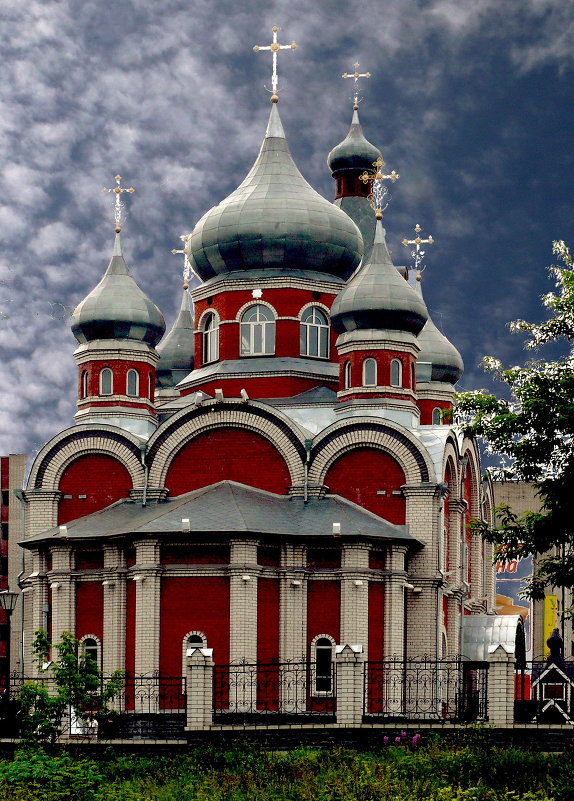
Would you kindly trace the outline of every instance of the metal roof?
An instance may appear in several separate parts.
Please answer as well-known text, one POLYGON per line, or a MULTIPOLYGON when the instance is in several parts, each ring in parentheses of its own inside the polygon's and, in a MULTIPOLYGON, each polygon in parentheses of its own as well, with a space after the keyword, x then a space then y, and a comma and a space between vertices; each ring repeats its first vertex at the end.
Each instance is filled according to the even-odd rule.
POLYGON ((333 173, 346 170, 372 170, 373 164, 381 155, 380 150, 366 139, 361 126, 357 108, 353 112, 351 125, 346 138, 332 149, 327 158, 327 164, 333 173))
POLYGON ((156 348, 160 358, 156 370, 157 381, 160 387, 171 387, 178 383, 194 368, 194 324, 190 308, 189 295, 188 291, 184 288, 182 298, 181 308, 172 328, 161 344, 156 348))
POLYGON ((489 657, 500 645, 510 654, 514 654, 517 630, 521 620, 520 615, 465 615, 462 620, 462 641, 461 650, 463 655, 473 661, 487 661, 489 657))
POLYGON ((64 530, 60 527, 55 527, 25 540, 21 543, 24 548, 40 542, 63 540, 90 540, 111 537, 176 534, 182 532, 182 517, 190 520, 191 534, 252 533, 289 537, 332 537, 333 522, 341 523, 341 537, 349 536, 403 541, 414 546, 421 544, 408 533, 407 527, 395 525, 337 495, 329 495, 321 499, 311 498, 306 504, 302 498, 278 495, 231 481, 223 481, 143 508, 141 503, 124 499, 100 511, 68 523, 64 530))
MULTIPOLYGON (((417 372, 417 381, 422 382, 427 380, 455 384, 463 374, 464 364, 461 355, 455 347, 438 329, 430 317, 418 335, 417 340, 421 350, 417 357, 417 363, 431 363, 430 379, 421 371, 421 377, 417 372)), ((416 280, 416 291, 422 300, 422 293, 421 280, 416 280)))
POLYGON ((181 382, 180 388, 189 382, 204 381, 212 377, 251 374, 270 374, 299 373, 320 378, 328 378, 334 381, 338 381, 339 371, 338 364, 325 360, 290 357, 277 357, 269 355, 262 357, 253 357, 215 362, 193 371, 181 382))

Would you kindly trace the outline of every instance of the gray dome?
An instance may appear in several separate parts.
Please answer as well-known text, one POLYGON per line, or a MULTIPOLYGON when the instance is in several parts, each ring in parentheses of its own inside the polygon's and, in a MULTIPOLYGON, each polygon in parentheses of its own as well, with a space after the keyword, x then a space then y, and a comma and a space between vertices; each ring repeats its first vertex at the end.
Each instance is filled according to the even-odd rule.
POLYGON ((386 329, 410 332, 416 335, 421 331, 428 317, 428 313, 423 300, 408 284, 392 263, 386 244, 384 233, 381 223, 377 221, 373 248, 370 259, 353 277, 342 291, 337 295, 331 309, 332 324, 337 333, 362 329, 386 329))
POLYGON ((371 170, 374 163, 381 155, 380 150, 370 143, 363 134, 357 109, 354 109, 351 126, 346 138, 332 149, 327 158, 327 163, 333 174, 347 170, 371 170))
POLYGON ((181 308, 172 328, 166 337, 157 349, 160 357, 156 370, 156 376, 158 387, 173 387, 186 377, 194 369, 194 324, 190 308, 188 291, 184 289, 182 299, 181 308))
POLYGON ((197 272, 204 281, 218 275, 253 269, 280 270, 307 270, 348 279, 360 261, 363 247, 361 235, 353 221, 343 212, 316 192, 303 177, 292 159, 279 116, 277 105, 273 104, 266 134, 258 157, 246 178, 234 192, 204 215, 191 233, 190 250, 197 266, 197 272))
POLYGON ((131 275, 123 257, 119 232, 115 240, 112 257, 105 274, 98 284, 75 309, 72 315, 71 329, 78 342, 83 343, 99 339, 128 339, 145 342, 155 347, 165 332, 165 321, 160 311, 138 286, 131 275))
MULTIPOLYGON (((429 316, 425 325, 418 335, 417 340, 421 350, 417 357, 417 365, 431 364, 430 381, 454 384, 460 379, 464 371, 464 365, 461 355, 451 342, 439 331, 429 316)), ((422 291, 419 278, 417 281, 417 293, 422 300, 422 291)), ((420 382, 425 381, 425 378, 416 378, 420 382)))

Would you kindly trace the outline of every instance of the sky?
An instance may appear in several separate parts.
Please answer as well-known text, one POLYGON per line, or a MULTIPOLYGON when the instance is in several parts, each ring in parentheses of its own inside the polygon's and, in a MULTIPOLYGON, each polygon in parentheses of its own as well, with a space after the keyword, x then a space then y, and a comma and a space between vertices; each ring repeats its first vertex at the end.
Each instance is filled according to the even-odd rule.
POLYGON ((327 152, 345 136, 351 119, 351 82, 340 78, 356 61, 373 76, 361 83, 361 120, 366 137, 380 148, 388 167, 400 173, 384 223, 395 263, 404 263, 408 254, 401 242, 418 222, 436 243, 428 248, 423 286, 432 319, 461 351, 467 368, 459 387, 470 390, 490 385, 479 363, 487 353, 512 366, 532 357, 505 325, 514 318, 544 319, 539 297, 553 288, 544 267, 552 263, 551 242, 559 238, 574 245, 572 204, 574 95, 574 5, 563 0, 255 0, 27 0, 26 5, 0 0, 0 454, 26 453, 33 457, 47 440, 73 423, 76 395, 75 341, 69 328, 71 311, 102 277, 113 246, 113 201, 100 190, 118 173, 137 190, 128 199, 122 237, 125 258, 137 282, 162 310, 170 327, 180 304, 182 258, 169 253, 210 207, 229 194, 242 180, 257 155, 270 110, 271 56, 252 47, 270 43, 272 25, 280 26, 279 42, 297 42, 298 48, 279 56, 280 112, 293 155, 304 176, 325 198, 334 199, 334 183, 326 165, 327 152))

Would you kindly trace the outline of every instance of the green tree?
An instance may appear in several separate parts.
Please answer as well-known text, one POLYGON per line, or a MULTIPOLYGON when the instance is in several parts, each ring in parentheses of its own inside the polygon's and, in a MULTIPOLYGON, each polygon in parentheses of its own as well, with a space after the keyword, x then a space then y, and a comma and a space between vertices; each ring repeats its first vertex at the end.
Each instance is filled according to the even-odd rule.
POLYGON ((62 731, 64 720, 74 714, 79 721, 86 723, 111 712, 106 705, 123 689, 125 674, 118 670, 105 682, 96 661, 83 652, 80 644, 70 632, 63 632, 60 642, 52 646, 45 630, 38 630, 35 634, 33 649, 35 660, 41 672, 45 673, 46 678, 24 683, 19 693, 22 739, 28 742, 54 742, 62 731), (50 659, 50 652, 57 658, 50 659))
POLYGON ((458 394, 455 404, 456 420, 466 433, 483 437, 490 452, 501 455, 501 467, 492 471, 494 478, 519 479, 534 483, 538 489, 542 508, 541 513, 528 513, 518 519, 507 506, 499 507, 495 527, 473 520, 472 530, 496 545, 499 554, 511 560, 527 553, 537 556, 535 573, 525 588, 526 594, 535 599, 543 598, 546 590, 552 587, 574 588, 574 352, 574 262, 569 250, 562 241, 553 242, 553 252, 562 262, 549 268, 557 289, 541 298, 550 315, 545 322, 538 324, 519 320, 509 324, 511 331, 529 334, 524 347, 533 350, 564 337, 569 344, 569 353, 563 360, 529 362, 524 366, 505 369, 497 359, 485 357, 484 368, 505 385, 506 398, 480 391, 458 394))

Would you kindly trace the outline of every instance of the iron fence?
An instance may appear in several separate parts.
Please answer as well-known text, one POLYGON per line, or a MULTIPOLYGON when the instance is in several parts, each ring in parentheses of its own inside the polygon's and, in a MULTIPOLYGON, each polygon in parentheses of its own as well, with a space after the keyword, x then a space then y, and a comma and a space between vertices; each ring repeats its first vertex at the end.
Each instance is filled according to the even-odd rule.
POLYGON ((574 661, 557 658, 551 660, 540 657, 533 660, 517 662, 515 666, 514 693, 514 714, 515 722, 520 723, 574 725, 574 661))
POLYGON ((390 658, 385 660, 365 662, 364 685, 364 716, 392 719, 467 722, 487 719, 487 694, 488 664, 471 662, 461 658, 439 661, 428 658, 410 659, 390 658))
POLYGON ((272 716, 275 722, 293 722, 300 718, 312 717, 317 720, 334 720, 336 708, 335 664, 319 672, 314 662, 290 662, 259 664, 242 663, 215 665, 213 677, 213 712, 214 722, 238 723, 253 722, 272 716))

